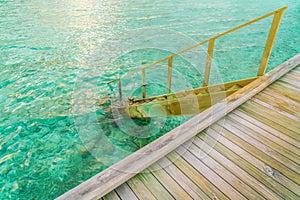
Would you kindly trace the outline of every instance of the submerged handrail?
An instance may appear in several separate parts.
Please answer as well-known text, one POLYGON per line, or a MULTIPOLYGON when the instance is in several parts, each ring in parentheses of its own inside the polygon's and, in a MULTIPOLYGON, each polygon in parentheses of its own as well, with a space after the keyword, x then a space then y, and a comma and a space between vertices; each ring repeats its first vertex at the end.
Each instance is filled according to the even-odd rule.
POLYGON ((261 76, 265 73, 270 56, 273 45, 277 34, 284 10, 288 8, 288 6, 284 6, 284 7, 268 13, 245 23, 223 32, 212 37, 177 52, 157 61, 140 68, 140 69, 134 71, 126 74, 114 80, 107 82, 108 85, 118 80, 119 93, 120 99, 122 98, 121 79, 125 77, 130 75, 135 74, 141 71, 142 73, 142 98, 145 99, 146 97, 146 87, 145 70, 148 68, 156 65, 167 60, 168 60, 168 76, 166 92, 170 93, 171 90, 172 72, 173 57, 174 57, 194 48, 204 44, 208 42, 208 50, 206 62, 206 66, 204 76, 203 85, 204 87, 208 85, 212 60, 214 49, 214 44, 216 39, 220 37, 235 31, 249 25, 266 18, 270 16, 274 15, 271 27, 268 36, 258 71, 257 76, 261 76))

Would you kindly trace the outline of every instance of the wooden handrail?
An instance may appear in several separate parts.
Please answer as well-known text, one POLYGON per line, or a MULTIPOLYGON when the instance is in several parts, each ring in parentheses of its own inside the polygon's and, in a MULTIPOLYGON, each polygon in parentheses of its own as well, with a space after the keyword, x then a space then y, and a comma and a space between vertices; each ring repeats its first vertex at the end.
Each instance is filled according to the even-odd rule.
POLYGON ((203 87, 208 86, 208 84, 210 73, 212 60, 214 49, 214 44, 215 40, 214 38, 210 40, 208 46, 208 50, 206 63, 206 67, 204 75, 203 86, 203 87))
POLYGON ((264 51, 261 61, 260 67, 257 75, 260 76, 264 75, 264 74, 266 70, 267 66, 270 56, 272 48, 274 44, 275 40, 277 34, 284 10, 281 10, 281 12, 276 12, 274 15, 274 16, 267 40, 264 51))
MULTIPOLYGON (((273 21, 271 27, 265 47, 260 66, 257 75, 260 76, 264 74, 266 70, 268 62, 271 52, 276 36, 284 10, 289 7, 285 6, 284 7, 268 13, 252 20, 221 33, 210 38, 193 45, 177 52, 157 61, 140 68, 140 69, 134 71, 126 74, 117 79, 108 82, 107 84, 110 84, 118 80, 120 87, 120 79, 130 75, 135 74, 142 71, 142 76, 145 76, 145 69, 156 65, 167 60, 168 60, 168 76, 167 89, 167 93, 171 93, 171 87, 172 65, 173 59, 174 57, 192 49, 209 42, 207 56, 205 73, 204 77, 203 86, 207 86, 208 84, 214 48, 215 39, 235 31, 249 25, 268 17, 274 15, 273 21)), ((142 80, 143 94, 143 98, 146 98, 146 90, 145 85, 146 85, 144 77, 142 80)), ((122 93, 120 91, 123 89, 119 88, 120 97, 122 93)))

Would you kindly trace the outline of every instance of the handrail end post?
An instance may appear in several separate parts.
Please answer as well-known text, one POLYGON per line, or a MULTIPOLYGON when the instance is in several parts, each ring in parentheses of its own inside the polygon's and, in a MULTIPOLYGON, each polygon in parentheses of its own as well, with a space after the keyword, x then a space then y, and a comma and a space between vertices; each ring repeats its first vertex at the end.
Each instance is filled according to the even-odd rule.
POLYGON ((202 86, 204 87, 208 85, 209 78, 210 74, 212 61, 214 50, 215 38, 211 38, 209 41, 208 46, 206 62, 206 66, 204 74, 204 78, 202 86))
POLYGON ((268 63, 271 53, 276 37, 284 11, 287 7, 288 6, 286 6, 274 13, 273 21, 272 22, 268 36, 265 46, 261 61, 260 66, 258 70, 257 76, 261 76, 265 73, 268 63))

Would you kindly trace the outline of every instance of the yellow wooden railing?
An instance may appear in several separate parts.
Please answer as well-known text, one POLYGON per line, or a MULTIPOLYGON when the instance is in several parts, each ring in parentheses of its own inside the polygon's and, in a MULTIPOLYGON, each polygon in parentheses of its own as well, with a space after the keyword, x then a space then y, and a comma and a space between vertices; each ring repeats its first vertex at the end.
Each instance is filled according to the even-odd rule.
POLYGON ((142 72, 142 98, 145 99, 146 97, 146 83, 145 70, 148 68, 156 65, 167 60, 168 60, 168 76, 166 90, 167 93, 170 93, 171 89, 172 75, 172 71, 173 59, 174 57, 194 48, 204 44, 208 43, 207 57, 203 83, 203 87, 207 86, 209 81, 212 59, 213 57, 215 40, 220 37, 235 31, 263 19, 274 15, 271 27, 268 36, 263 53, 258 71, 257 76, 261 76, 265 73, 270 56, 273 45, 277 34, 280 23, 284 10, 289 7, 286 6, 271 12, 252 20, 231 29, 205 40, 198 43, 171 55, 155 62, 145 66, 135 71, 128 73, 124 75, 120 78, 113 80, 107 83, 108 84, 118 81, 119 96, 122 98, 121 78, 140 72, 142 72))

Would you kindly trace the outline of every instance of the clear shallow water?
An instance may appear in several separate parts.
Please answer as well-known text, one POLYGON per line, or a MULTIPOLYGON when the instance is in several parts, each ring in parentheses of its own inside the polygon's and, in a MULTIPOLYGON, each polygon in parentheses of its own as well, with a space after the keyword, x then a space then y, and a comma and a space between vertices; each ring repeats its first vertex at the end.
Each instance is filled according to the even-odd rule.
MULTIPOLYGON (((212 2, 193 0, 188 2, 180 1, 97 1, 93 0, 79 1, 38 1, 0 0, 0 115, 0 199, 53 199, 97 173, 181 123, 185 119, 172 117, 162 124, 153 124, 161 129, 145 136, 129 134, 135 127, 125 130, 114 124, 104 120, 110 118, 107 114, 108 104, 98 106, 97 99, 105 99, 110 92, 105 83, 121 74, 133 70, 132 64, 145 64, 165 56, 169 52, 164 50, 154 51, 139 50, 118 59, 111 65, 99 66, 95 55, 106 41, 122 36, 124 32, 143 28, 172 30, 174 34, 178 32, 196 41, 200 41, 218 33, 285 5, 290 6, 284 16, 278 37, 276 41, 269 65, 271 69, 299 52, 299 34, 300 4, 299 0, 275 1, 219 1, 212 2), (91 102, 92 108, 73 114, 82 79, 86 83, 92 83, 97 86, 93 92, 95 99, 91 102), (90 145, 97 139, 100 149, 93 150, 90 145), (101 68, 96 75, 90 68, 95 66, 101 68), (99 138, 99 130, 105 137, 99 138)), ((254 74, 264 43, 267 30, 261 28, 267 21, 248 29, 251 34, 242 31, 228 36, 228 40, 220 40, 216 45, 215 61, 225 81, 244 77, 245 72, 250 76, 254 74), (242 43, 242 37, 246 42, 242 43)), ((193 71, 177 69, 193 87, 197 85, 193 71)), ((104 56, 109 56, 113 51, 104 50, 104 56)), ((153 92, 162 88, 157 86, 153 92)))

